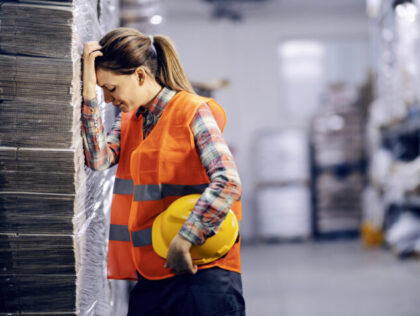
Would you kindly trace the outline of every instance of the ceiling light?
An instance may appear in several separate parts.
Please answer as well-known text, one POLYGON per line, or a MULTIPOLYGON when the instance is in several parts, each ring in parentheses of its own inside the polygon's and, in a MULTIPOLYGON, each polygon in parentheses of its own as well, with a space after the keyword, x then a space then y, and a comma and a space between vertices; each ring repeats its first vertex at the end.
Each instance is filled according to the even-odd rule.
POLYGON ((416 18, 417 14, 417 8, 415 4, 409 2, 405 2, 407 3, 397 5, 395 9, 396 13, 398 17, 406 20, 409 22, 414 22, 416 18))
POLYGON ((162 23, 163 19, 164 18, 160 15, 153 15, 150 19, 150 23, 154 25, 157 25, 162 23))

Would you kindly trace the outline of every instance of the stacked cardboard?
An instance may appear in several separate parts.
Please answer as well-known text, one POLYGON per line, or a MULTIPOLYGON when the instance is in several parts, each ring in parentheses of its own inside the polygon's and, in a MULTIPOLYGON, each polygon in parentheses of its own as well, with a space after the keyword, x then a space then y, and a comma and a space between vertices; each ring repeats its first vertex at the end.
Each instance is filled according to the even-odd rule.
POLYGON ((70 86, 73 78, 72 63, 69 58, 72 32, 72 7, 64 7, 6 2, 1 4, 0 17, 2 26, 0 36, 0 103, 1 120, 0 135, 0 210, 2 219, 0 241, 1 264, 0 275, 3 297, 1 311, 11 313, 29 313, 68 312, 70 316, 76 312, 76 274, 72 219, 74 211, 75 186, 74 181, 74 151, 70 149, 72 136, 72 114, 70 86))
MULTIPOLYGON (((63 1, 0 2, 0 238, 0 314, 67 315, 111 315, 105 273, 107 197, 112 187, 110 181, 111 173, 94 173, 85 169, 80 129, 81 92, 81 57, 83 42, 98 39, 99 35, 118 24, 118 15, 113 15, 109 8, 83 0, 63 1), (100 25, 101 16, 109 26, 100 25), (87 245, 93 248, 87 251, 87 245)), ((111 0, 105 6, 118 7, 118 2, 111 0)))
POLYGON ((34 56, 40 56, 62 58, 70 58, 71 52, 73 14, 71 6, 54 6, 56 5, 5 2, 1 5, 0 18, 2 22, 0 49, 4 52, 15 54, 34 56))

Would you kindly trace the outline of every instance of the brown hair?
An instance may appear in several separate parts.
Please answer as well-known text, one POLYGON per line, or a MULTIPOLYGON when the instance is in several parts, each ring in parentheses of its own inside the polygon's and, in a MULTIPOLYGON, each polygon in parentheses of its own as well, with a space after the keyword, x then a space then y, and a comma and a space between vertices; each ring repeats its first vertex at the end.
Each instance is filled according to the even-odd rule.
POLYGON ((112 71, 118 74, 132 74, 138 67, 143 66, 147 67, 150 72, 158 83, 163 86, 169 87, 173 90, 180 91, 184 90, 194 93, 192 86, 184 72, 173 44, 167 37, 160 35, 153 36, 153 46, 151 38, 134 29, 128 28, 117 28, 107 33, 99 42, 102 47, 101 51, 104 56, 98 56, 95 60, 95 67, 112 71))

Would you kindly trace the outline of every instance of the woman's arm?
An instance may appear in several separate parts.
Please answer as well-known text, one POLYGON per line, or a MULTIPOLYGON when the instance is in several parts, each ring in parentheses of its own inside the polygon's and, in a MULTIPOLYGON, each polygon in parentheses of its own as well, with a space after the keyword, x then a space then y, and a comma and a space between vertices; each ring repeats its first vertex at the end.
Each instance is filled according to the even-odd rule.
POLYGON ((170 268, 177 274, 188 272, 193 274, 197 272, 198 267, 193 263, 189 250, 193 244, 203 244, 207 238, 215 234, 236 200, 239 200, 241 193, 241 185, 236 166, 231 153, 222 137, 220 130, 207 104, 203 104, 199 109, 196 114, 191 125, 191 129, 194 135, 197 151, 211 182, 201 196, 191 214, 179 232, 172 241, 168 250, 165 268, 170 268))
POLYGON ((207 238, 215 234, 218 230, 227 213, 232 207, 235 201, 239 200, 241 193, 241 184, 238 172, 232 155, 213 116, 209 107, 207 104, 203 104, 199 109, 196 114, 191 125, 192 132, 193 132, 198 153, 211 182, 198 201, 194 209, 182 228, 179 234, 194 244, 203 244, 207 238))
POLYGON ((82 133, 84 145, 86 161, 88 166, 92 169, 97 170, 104 170, 118 163, 120 150, 121 113, 117 116, 109 133, 108 136, 105 135, 104 128, 96 99, 84 101, 82 112, 82 133))
POLYGON ((107 138, 106 137, 96 98, 96 83, 95 58, 104 54, 100 51, 101 47, 98 42, 87 42, 84 44, 83 57, 83 96, 84 102, 82 108, 82 133, 84 145, 86 161, 88 166, 92 169, 97 170, 104 170, 116 164, 119 160, 120 144, 121 115, 117 117, 107 138))

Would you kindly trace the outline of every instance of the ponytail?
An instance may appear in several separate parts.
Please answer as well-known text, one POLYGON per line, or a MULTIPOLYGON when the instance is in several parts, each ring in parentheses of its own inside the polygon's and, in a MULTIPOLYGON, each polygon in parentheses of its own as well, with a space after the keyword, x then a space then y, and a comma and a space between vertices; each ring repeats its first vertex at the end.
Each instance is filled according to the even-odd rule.
POLYGON ((174 46, 167 36, 157 35, 154 38, 154 43, 156 50, 158 62, 158 67, 156 75, 157 81, 163 85, 167 86, 173 90, 179 91, 184 90, 189 92, 194 93, 192 86, 187 77, 182 67, 176 51, 174 46))
POLYGON ((102 47, 101 51, 104 56, 98 56, 95 60, 95 67, 112 71, 119 74, 132 74, 138 67, 143 66, 147 67, 151 74, 160 85, 165 86, 173 90, 180 91, 184 90, 189 92, 194 93, 192 86, 184 72, 173 44, 166 36, 158 35, 149 37, 134 29, 128 28, 118 28, 109 32, 101 39, 99 43, 102 47))

